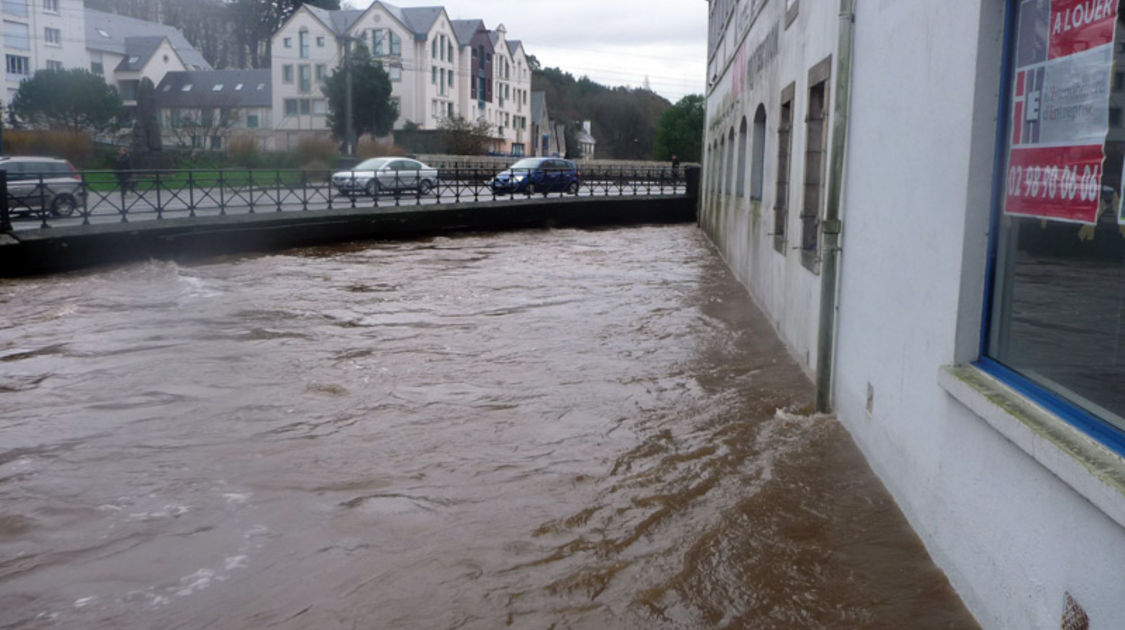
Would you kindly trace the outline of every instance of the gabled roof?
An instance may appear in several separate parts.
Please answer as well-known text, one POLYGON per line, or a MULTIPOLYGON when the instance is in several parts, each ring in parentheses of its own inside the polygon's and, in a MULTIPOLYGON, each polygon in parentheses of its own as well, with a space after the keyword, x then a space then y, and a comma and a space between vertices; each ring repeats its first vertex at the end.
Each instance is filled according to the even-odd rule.
POLYGON ((468 46, 478 31, 485 29, 484 20, 476 19, 474 20, 452 20, 452 24, 456 38, 461 46, 468 46))
POLYGON ((338 35, 344 34, 365 12, 361 10, 328 10, 306 4, 302 6, 306 9, 334 33, 338 35))
POLYGON ((164 37, 127 37, 125 41, 125 56, 115 69, 115 71, 139 71, 143 69, 161 46, 168 39, 164 37))
MULTIPOLYGON (((418 38, 423 39, 427 36, 435 23, 444 11, 444 7, 438 6, 432 6, 428 7, 418 7, 402 8, 403 21, 409 26, 418 38)), ((386 7, 386 3, 382 3, 386 7)))
POLYGON ((212 70, 211 66, 206 60, 187 40, 178 29, 161 24, 85 8, 86 46, 88 50, 124 55, 129 55, 126 40, 132 38, 167 38, 185 65, 203 70, 212 70))
POLYGON ((517 50, 522 46, 522 42, 519 40, 508 40, 507 44, 510 54, 514 56, 517 50))
POLYGON ((339 10, 335 11, 331 11, 332 26, 336 32, 342 34, 347 32, 356 21, 363 15, 364 11, 360 10, 339 10))
POLYGON ((173 108, 228 107, 232 108, 271 107, 272 101, 270 69, 255 70, 236 70, 168 72, 157 87, 155 97, 159 108, 173 108))

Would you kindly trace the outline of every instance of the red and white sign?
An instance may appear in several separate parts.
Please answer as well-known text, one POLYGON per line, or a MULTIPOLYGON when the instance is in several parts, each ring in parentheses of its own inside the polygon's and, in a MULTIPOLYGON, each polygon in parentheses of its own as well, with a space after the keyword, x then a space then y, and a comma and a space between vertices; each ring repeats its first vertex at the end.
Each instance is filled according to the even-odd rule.
POLYGON ((1117 16, 1117 0, 1054 0, 1051 5, 1050 59, 1056 59, 1081 52, 1113 42, 1115 25, 1117 16))
POLYGON ((1010 107, 1012 125, 1009 153, 1005 206, 1006 214, 1094 224, 1098 217, 1105 142, 1109 127, 1109 100, 1114 53, 1113 47, 1119 0, 1025 0, 1021 3, 1016 48, 1016 67, 1010 107))

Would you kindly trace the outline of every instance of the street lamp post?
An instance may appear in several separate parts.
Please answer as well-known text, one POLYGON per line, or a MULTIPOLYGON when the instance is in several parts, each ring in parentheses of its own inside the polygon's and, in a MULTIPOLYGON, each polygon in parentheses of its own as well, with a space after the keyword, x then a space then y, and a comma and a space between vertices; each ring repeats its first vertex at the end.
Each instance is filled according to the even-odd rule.
POLYGON ((351 42, 360 42, 365 40, 347 35, 340 35, 339 40, 344 46, 345 92, 345 131, 344 136, 345 154, 350 157, 355 157, 355 138, 353 108, 353 79, 351 63, 351 42))

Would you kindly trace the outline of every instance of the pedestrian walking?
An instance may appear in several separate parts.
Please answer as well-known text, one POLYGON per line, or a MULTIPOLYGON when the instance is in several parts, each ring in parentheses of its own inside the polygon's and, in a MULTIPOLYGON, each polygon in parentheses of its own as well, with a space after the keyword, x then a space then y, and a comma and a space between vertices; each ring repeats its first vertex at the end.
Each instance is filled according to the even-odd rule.
POLYGON ((122 192, 132 189, 132 167, 131 158, 126 148, 122 147, 119 151, 118 155, 115 161, 114 167, 119 186, 122 192))
POLYGON ((672 173, 673 181, 678 181, 679 175, 680 160, 677 155, 673 154, 671 159, 672 163, 672 173))

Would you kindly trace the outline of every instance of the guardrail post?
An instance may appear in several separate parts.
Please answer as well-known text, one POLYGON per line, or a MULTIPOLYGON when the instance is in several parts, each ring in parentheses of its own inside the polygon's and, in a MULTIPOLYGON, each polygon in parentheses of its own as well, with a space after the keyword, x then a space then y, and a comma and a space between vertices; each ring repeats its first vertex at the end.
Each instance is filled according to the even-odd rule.
POLYGON ((8 196, 7 175, 7 170, 0 170, 0 232, 9 232, 13 231, 10 216, 10 212, 8 196))
POLYGON ((689 166, 684 169, 686 189, 686 196, 698 198, 700 190, 701 174, 701 168, 698 166, 689 166))

